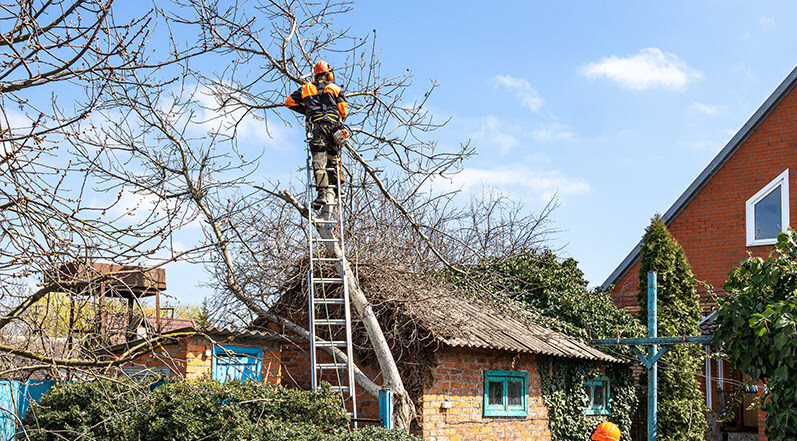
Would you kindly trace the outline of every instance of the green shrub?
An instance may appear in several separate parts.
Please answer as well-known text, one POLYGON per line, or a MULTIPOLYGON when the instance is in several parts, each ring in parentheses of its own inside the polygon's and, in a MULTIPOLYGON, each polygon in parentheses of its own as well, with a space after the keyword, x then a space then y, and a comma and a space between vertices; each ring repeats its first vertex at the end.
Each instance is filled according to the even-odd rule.
POLYGON ((300 391, 253 382, 220 384, 214 381, 203 380, 197 382, 169 381, 151 392, 147 384, 109 379, 100 379, 92 382, 59 384, 41 398, 39 405, 32 406, 22 422, 30 441, 78 440, 85 441, 196 441, 224 441, 229 440, 252 441, 411 441, 418 439, 400 432, 371 427, 350 433, 348 418, 340 403, 340 397, 327 386, 315 392, 300 391))
MULTIPOLYGON (((647 275, 649 271, 657 272, 658 295, 657 299, 658 317, 658 336, 700 335, 699 321, 702 315, 696 288, 697 284, 683 250, 670 234, 661 218, 655 216, 642 239, 638 298, 640 306, 640 320, 647 324, 647 275)), ((700 372, 702 361, 702 349, 696 345, 673 345, 662 357, 658 374, 658 436, 661 441, 703 441, 707 427, 705 412, 705 400, 695 374, 700 372)))
POLYGON ((392 431, 386 430, 380 427, 368 427, 352 432, 350 432, 343 437, 339 438, 340 441, 420 441, 420 438, 412 436, 400 431, 392 431))
POLYGON ((126 381, 114 381, 106 380, 77 383, 62 383, 55 386, 40 399, 38 405, 32 406, 23 419, 26 436, 32 441, 45 441, 69 439, 79 439, 89 441, 101 441, 111 439, 124 439, 132 421, 136 418, 135 409, 148 389, 147 385, 126 381))

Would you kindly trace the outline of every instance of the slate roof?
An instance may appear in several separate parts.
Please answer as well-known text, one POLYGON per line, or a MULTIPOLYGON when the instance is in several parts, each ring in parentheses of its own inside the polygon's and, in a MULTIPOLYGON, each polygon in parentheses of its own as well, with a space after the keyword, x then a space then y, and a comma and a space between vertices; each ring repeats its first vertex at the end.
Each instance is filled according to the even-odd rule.
MULTIPOLYGON (((662 217, 663 222, 667 225, 684 209, 693 198, 725 163, 730 158, 749 136, 777 105, 797 84, 797 66, 791 72, 735 135, 699 175, 686 190, 667 211, 662 217)), ((621 277, 638 259, 641 247, 641 240, 610 275, 602 285, 602 289, 607 289, 621 277)))

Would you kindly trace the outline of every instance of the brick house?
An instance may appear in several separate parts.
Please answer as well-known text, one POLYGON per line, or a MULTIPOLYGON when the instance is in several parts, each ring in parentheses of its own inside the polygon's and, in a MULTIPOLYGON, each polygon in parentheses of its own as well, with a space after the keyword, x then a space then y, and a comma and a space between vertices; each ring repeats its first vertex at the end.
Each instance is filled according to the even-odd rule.
MULTIPOLYGON (((462 297, 443 288, 417 289, 413 282, 402 281, 390 280, 389 298, 374 295, 366 281, 361 283, 371 302, 388 340, 409 394, 416 404, 417 416, 412 432, 430 441, 491 439, 496 440, 551 440, 548 411, 542 397, 541 382, 541 364, 561 359, 578 359, 594 365, 596 372, 602 372, 605 366, 626 362, 604 353, 574 338, 541 326, 536 318, 522 308, 462 297), (407 340, 409 334, 416 338, 407 340)), ((295 344, 282 347, 283 384, 291 387, 310 388, 309 344, 295 344)), ((356 364, 374 381, 379 383, 379 374, 359 324, 354 322, 356 364)), ((594 403, 585 412, 596 417, 596 424, 606 418, 610 390, 607 379, 597 374, 595 388, 590 390, 594 403)), ((296 298, 279 302, 274 311, 295 323, 306 324, 306 295, 297 294, 296 298)), ((359 418, 378 418, 378 402, 360 389, 357 395, 359 418)), ((334 378, 324 378, 334 385, 334 378)))
MULTIPOLYGON (((797 175, 797 93, 793 90, 797 82, 797 69, 794 69, 662 217, 670 232, 683 248, 697 279, 712 284, 715 294, 723 296, 722 286, 730 270, 749 254, 766 258, 772 248, 777 234, 790 226, 790 214, 797 206, 795 179, 797 175)), ((726 363, 708 359, 705 365, 703 388, 706 393, 710 427, 707 440, 740 439, 764 440, 763 416, 759 411, 745 409, 755 399, 756 389, 748 392, 735 420, 728 423, 712 423, 723 410, 730 392, 739 386, 741 379, 738 374, 731 372, 726 363)), ((639 243, 606 280, 602 287, 607 289, 613 285, 612 297, 616 304, 634 314, 640 310, 637 302, 639 258, 639 243)), ((716 305, 704 289, 699 289, 701 305, 706 320, 716 305)))
MULTIPOLYGON (((162 324, 170 329, 163 331, 174 335, 152 351, 131 360, 118 368, 121 373, 136 377, 155 375, 164 378, 177 376, 186 379, 194 379, 204 377, 221 381, 250 379, 279 385, 281 379, 280 358, 280 345, 286 341, 283 337, 267 331, 232 330, 220 328, 199 329, 194 326, 175 327, 172 321, 193 322, 186 319, 162 319, 162 324)), ((115 357, 144 342, 155 335, 141 335, 142 338, 115 345, 106 350, 115 357)))

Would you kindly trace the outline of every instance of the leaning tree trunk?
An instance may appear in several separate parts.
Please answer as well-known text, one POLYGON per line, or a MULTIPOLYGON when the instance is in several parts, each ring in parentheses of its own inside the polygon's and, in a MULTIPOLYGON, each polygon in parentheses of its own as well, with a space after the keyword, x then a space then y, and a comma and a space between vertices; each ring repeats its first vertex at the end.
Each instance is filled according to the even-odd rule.
MULTIPOLYGON (((350 301, 362 321, 368 335, 377 358, 381 373, 384 379, 384 386, 391 389, 394 395, 395 424, 398 429, 408 431, 411 423, 415 416, 415 407, 404 386, 394 358, 381 327, 371 306, 354 275, 339 243, 332 241, 324 241, 326 250, 342 262, 336 264, 336 269, 341 277, 345 277, 349 288, 350 301)), ((311 215, 310 210, 285 189, 281 194, 260 188, 268 193, 278 197, 292 205, 299 211, 301 215, 310 221, 311 215)), ((320 224, 313 222, 313 226, 323 239, 335 239, 332 224, 320 224)), ((331 210, 328 206, 321 214, 320 220, 330 220, 332 216, 331 210)), ((356 381, 361 384, 360 378, 356 381)))
MULTIPOLYGON (((384 386, 392 390, 395 398, 394 408, 395 414, 395 424, 398 429, 408 431, 412 420, 415 416, 415 408, 404 386, 396 363, 381 327, 369 302, 359 285, 358 281, 354 274, 339 242, 335 241, 324 241, 326 251, 341 261, 334 265, 341 278, 345 277, 349 288, 350 303, 353 305, 367 332, 377 359, 382 374, 384 378, 384 386)), ((335 239, 332 224, 324 223, 320 224, 313 222, 314 226, 322 239, 335 239)), ((326 205, 322 211, 320 219, 327 220, 332 220, 332 208, 326 205)))

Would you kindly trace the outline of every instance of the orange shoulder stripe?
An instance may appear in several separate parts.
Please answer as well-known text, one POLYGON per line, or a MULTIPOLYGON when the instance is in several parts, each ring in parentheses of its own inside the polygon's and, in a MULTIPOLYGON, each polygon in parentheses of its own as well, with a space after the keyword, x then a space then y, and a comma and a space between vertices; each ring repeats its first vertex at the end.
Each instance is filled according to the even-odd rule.
POLYGON ((315 85, 311 82, 305 84, 302 88, 302 99, 303 99, 309 96, 317 95, 318 91, 315 85))
POLYGON ((284 103, 286 107, 295 107, 299 105, 299 103, 296 103, 293 98, 292 96, 288 96, 284 103))
POLYGON ((324 88, 324 93, 328 93, 327 92, 331 93, 336 97, 338 96, 341 90, 341 88, 335 84, 331 83, 324 88))

